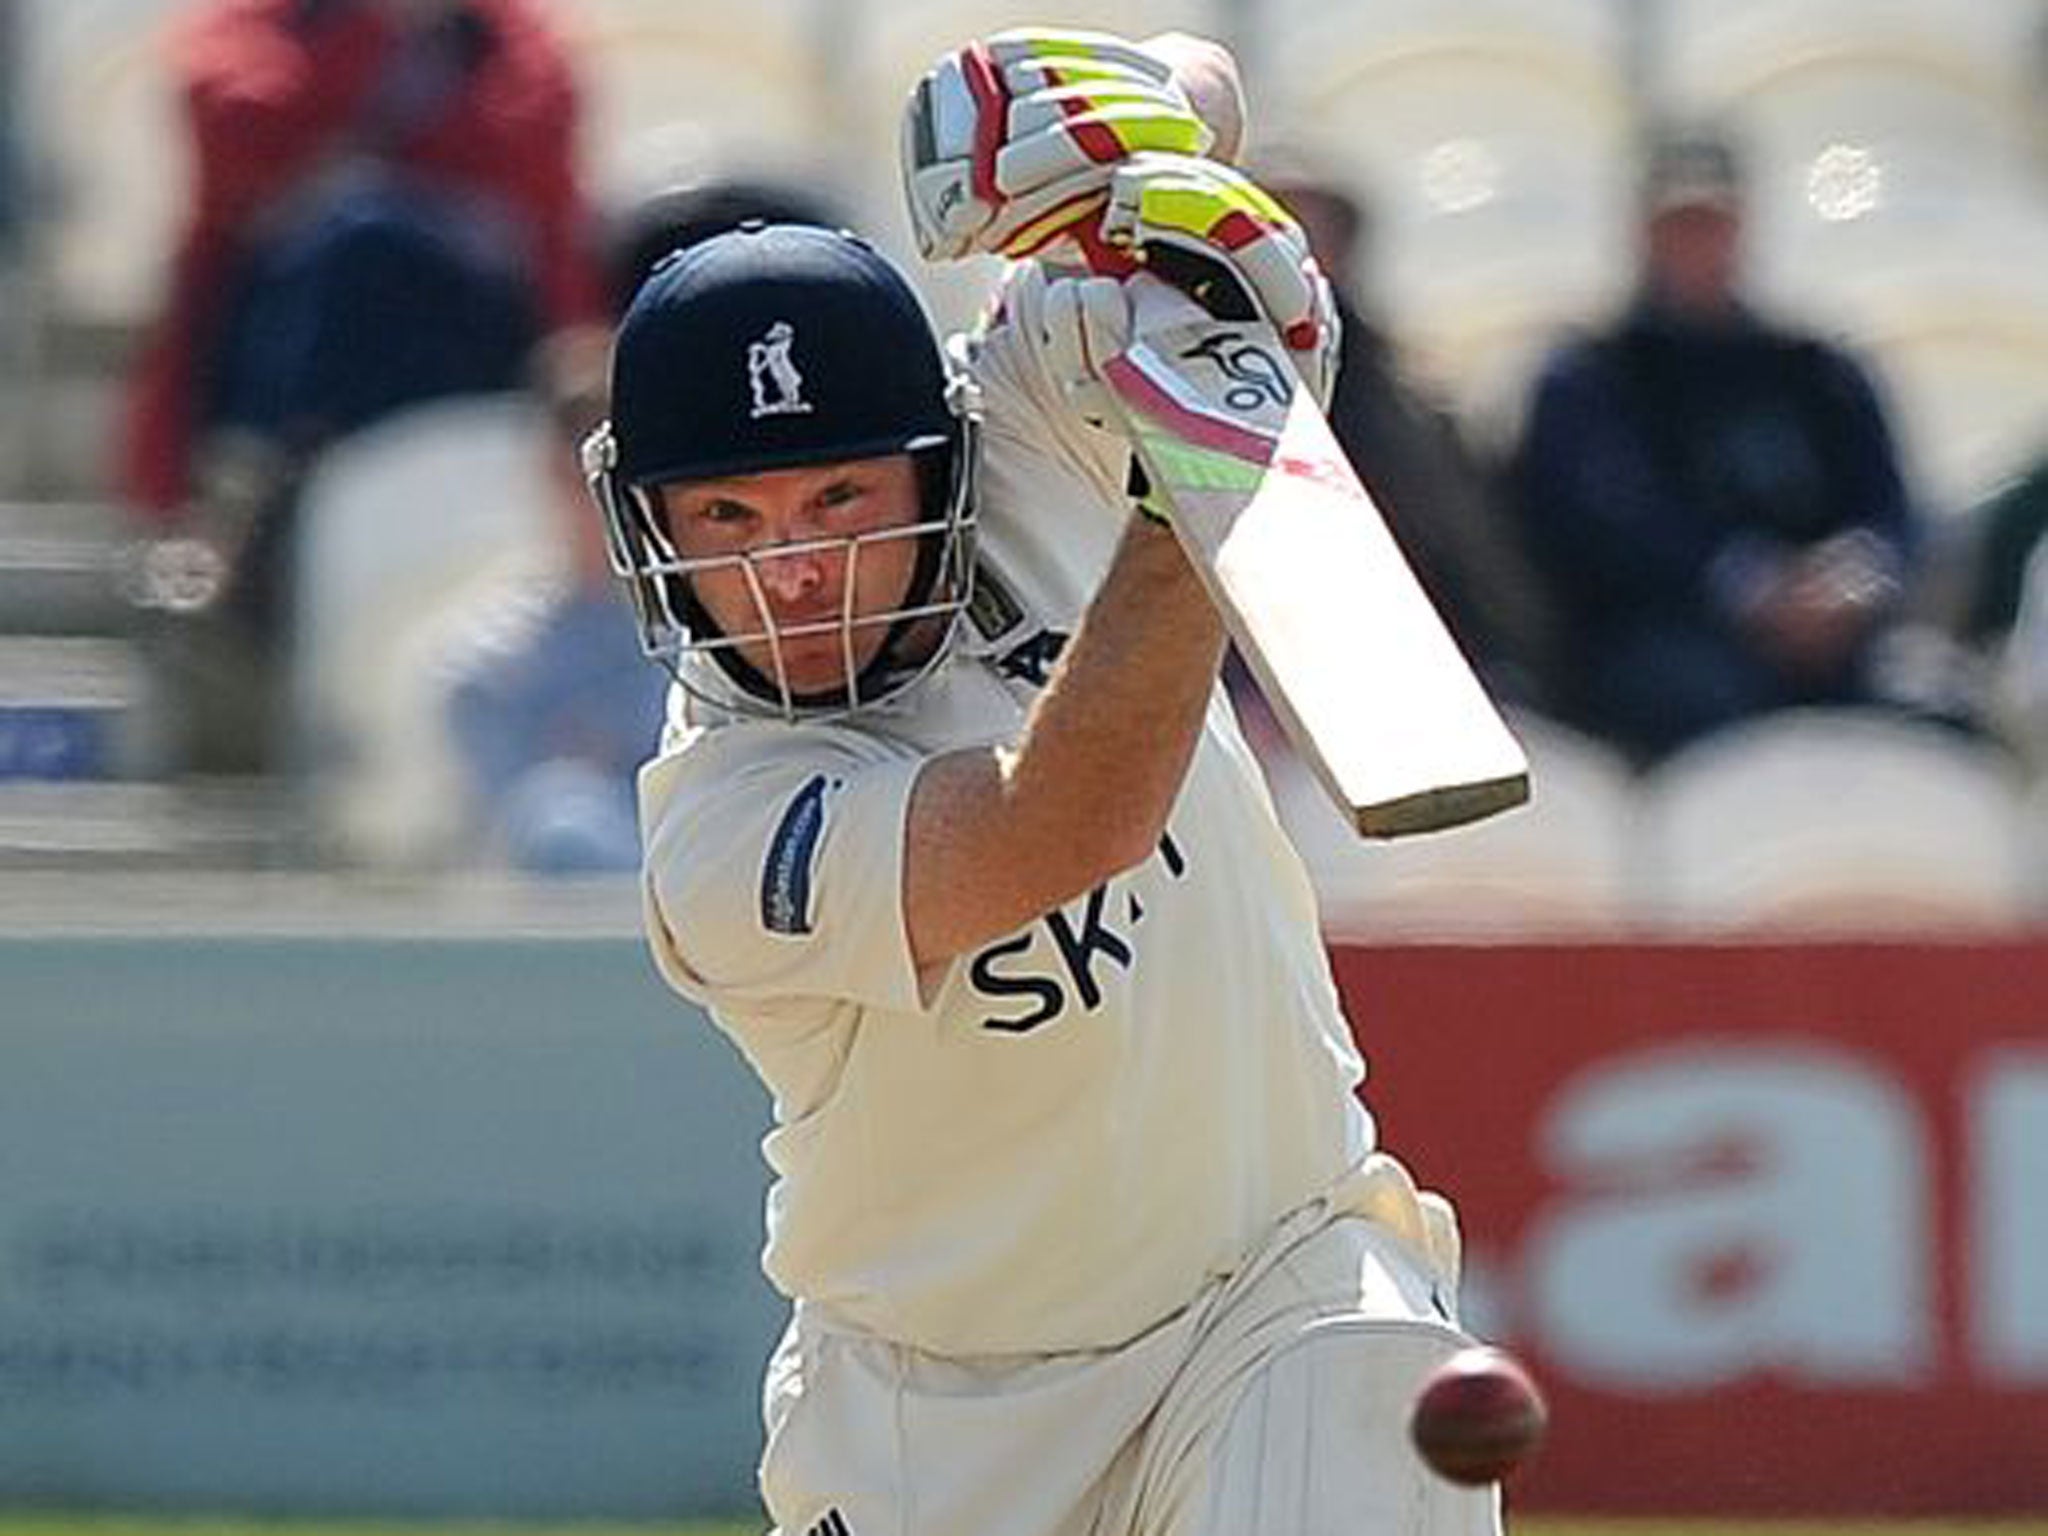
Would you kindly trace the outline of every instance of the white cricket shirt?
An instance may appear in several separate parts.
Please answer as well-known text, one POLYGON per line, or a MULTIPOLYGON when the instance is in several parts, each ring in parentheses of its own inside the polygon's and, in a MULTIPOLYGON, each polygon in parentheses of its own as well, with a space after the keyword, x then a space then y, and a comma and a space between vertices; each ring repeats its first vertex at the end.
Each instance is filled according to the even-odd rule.
POLYGON ((1219 687, 1165 838, 1153 855, 1085 896, 919 981, 908 950, 900 893, 906 806, 922 761, 951 747, 1015 739, 1060 633, 1071 632, 1107 565, 1124 516, 1121 449, 1070 418, 1004 328, 995 329, 973 359, 986 399, 981 546, 1025 617, 1006 634, 965 645, 899 708, 835 725, 694 720, 680 693, 661 754, 641 772, 649 931, 659 968, 676 989, 705 1004, 772 1091, 775 1123, 763 1146, 772 1171, 764 1265, 773 1283, 830 1323, 946 1355, 1044 1353, 1118 1346, 1185 1305, 1209 1277, 1231 1271, 1281 1215, 1330 1186, 1371 1149, 1372 1125, 1353 1092, 1362 1074, 1320 941, 1312 891, 1219 687))

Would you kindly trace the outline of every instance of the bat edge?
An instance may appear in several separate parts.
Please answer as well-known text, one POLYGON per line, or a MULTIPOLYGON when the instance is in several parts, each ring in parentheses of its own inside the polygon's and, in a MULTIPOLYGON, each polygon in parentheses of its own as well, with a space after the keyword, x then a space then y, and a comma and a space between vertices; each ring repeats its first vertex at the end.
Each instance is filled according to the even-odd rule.
POLYGON ((1391 800, 1351 808, 1352 822, 1360 835, 1384 841, 1447 830, 1484 820, 1528 803, 1531 791, 1528 771, 1524 770, 1501 776, 1423 790, 1391 800))

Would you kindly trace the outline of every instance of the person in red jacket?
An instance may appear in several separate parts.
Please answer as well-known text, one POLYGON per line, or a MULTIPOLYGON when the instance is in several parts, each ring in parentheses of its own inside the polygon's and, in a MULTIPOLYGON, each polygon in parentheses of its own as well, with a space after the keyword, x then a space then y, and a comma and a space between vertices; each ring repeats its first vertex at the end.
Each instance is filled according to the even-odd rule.
MULTIPOLYGON (((166 302, 131 376, 119 454, 120 493, 157 534, 185 536, 216 559, 225 591, 214 616, 230 627, 229 648, 274 674, 290 606, 291 488, 315 454, 340 437, 421 400, 539 387, 558 402, 586 399, 599 364, 604 296, 577 160, 578 96, 568 53, 534 0, 202 0, 173 30, 171 64, 188 128, 193 176, 189 214, 172 259, 166 302)), ((228 729, 221 766, 263 766, 264 745, 238 726, 228 729)))

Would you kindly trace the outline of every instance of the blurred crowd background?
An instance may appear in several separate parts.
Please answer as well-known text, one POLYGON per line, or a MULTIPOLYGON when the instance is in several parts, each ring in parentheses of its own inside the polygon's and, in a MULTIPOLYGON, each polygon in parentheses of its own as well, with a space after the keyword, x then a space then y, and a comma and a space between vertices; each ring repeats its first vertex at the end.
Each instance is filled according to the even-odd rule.
POLYGON ((1347 300, 1338 429, 1459 638, 1512 712, 1535 764, 1532 806, 1476 829, 1382 848, 1340 829, 1243 685, 1243 709, 1341 937, 1405 930, 2002 929, 2048 914, 2048 11, 2043 0, 1123 0, 1061 5, 909 0, 0 0, 0 871, 292 871, 404 881, 619 875, 634 863, 630 773, 655 734, 662 676, 638 657, 577 480, 572 444, 601 410, 605 326, 662 251, 753 214, 849 224, 906 261, 944 325, 970 322, 995 273, 917 264, 896 193, 895 116, 923 65, 970 35, 1025 22, 1221 37, 1247 71, 1251 165, 1303 219, 1347 300))

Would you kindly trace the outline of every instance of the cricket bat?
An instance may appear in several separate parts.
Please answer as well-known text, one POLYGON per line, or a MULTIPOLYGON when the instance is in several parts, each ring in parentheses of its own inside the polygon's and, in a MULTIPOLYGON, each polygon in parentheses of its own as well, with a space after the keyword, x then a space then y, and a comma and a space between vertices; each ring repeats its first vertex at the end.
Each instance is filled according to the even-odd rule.
POLYGON ((1280 340, 1227 278, 1223 292, 1154 254, 1147 263, 1174 286, 1144 282, 1138 305, 1173 306, 1103 369, 1111 400, 1151 484, 1169 503, 1173 528, 1204 579, 1236 644, 1292 743, 1349 821, 1365 837, 1392 838, 1469 823, 1521 804, 1529 795, 1527 758, 1416 578, 1280 340))

